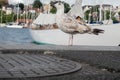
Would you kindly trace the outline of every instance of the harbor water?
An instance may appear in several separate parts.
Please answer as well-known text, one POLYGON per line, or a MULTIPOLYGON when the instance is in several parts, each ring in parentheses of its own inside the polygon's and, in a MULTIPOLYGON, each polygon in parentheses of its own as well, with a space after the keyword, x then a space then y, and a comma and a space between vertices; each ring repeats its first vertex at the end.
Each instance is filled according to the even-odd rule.
POLYGON ((28 44, 33 42, 32 38, 29 32, 29 29, 25 28, 20 29, 16 28, 0 28, 0 43, 7 44, 23 44, 28 43, 28 44))

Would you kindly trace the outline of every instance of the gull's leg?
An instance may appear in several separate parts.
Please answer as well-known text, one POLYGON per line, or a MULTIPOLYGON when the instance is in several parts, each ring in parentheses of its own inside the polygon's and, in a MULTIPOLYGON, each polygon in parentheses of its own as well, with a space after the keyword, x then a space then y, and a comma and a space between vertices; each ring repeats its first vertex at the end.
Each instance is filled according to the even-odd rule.
POLYGON ((72 46, 73 44, 73 35, 70 34, 69 37, 69 45, 72 46))
POLYGON ((71 47, 73 44, 73 33, 71 36, 71 47))
POLYGON ((71 35, 69 35, 69 40, 68 45, 71 45, 71 35))

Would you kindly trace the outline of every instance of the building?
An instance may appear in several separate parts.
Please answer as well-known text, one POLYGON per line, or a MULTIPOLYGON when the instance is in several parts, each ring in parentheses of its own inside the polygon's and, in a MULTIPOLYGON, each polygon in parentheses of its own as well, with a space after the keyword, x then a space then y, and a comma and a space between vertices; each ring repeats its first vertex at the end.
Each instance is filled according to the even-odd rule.
MULTIPOLYGON (((86 5, 82 7, 82 8, 84 12, 91 9, 93 7, 101 8, 100 7, 100 5, 86 5)), ((113 8, 113 6, 108 4, 102 4, 102 10, 109 10, 113 8)))
POLYGON ((8 5, 4 7, 6 8, 5 9, 6 15, 12 14, 14 6, 12 5, 8 5))
POLYGON ((82 7, 84 13, 85 11, 86 13, 86 11, 91 9, 93 6, 91 5, 86 5, 82 7))
POLYGON ((6 12, 7 15, 12 13, 12 7, 10 6, 8 6, 8 0, 0 0, 0 4, 2 8, 2 11, 6 12))
POLYGON ((6 9, 6 15, 12 14, 13 11, 12 8, 8 7, 6 9))
POLYGON ((112 10, 113 9, 113 5, 105 4, 103 4, 102 7, 104 10, 112 10))

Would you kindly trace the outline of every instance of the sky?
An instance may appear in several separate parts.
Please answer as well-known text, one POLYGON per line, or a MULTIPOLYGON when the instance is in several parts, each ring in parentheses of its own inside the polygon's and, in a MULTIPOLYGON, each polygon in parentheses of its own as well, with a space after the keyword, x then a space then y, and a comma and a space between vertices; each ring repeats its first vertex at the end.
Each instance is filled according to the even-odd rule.
POLYGON ((114 6, 120 6, 120 0, 93 0, 95 1, 91 0, 83 0, 83 5, 88 4, 94 4, 92 5, 99 4, 110 4, 114 6))
MULTIPOLYGON (((104 4, 102 3, 107 4, 112 4, 114 6, 119 6, 120 4, 120 0, 83 0, 83 3, 81 4, 86 5, 93 4, 91 5, 100 4, 104 4)), ((9 0, 10 5, 11 4, 24 3, 25 5, 32 4, 34 0, 9 0)), ((72 4, 74 4, 75 0, 63 0, 61 1, 65 1, 71 5, 72 4)), ((51 1, 49 0, 39 0, 44 3, 49 3, 51 1)))

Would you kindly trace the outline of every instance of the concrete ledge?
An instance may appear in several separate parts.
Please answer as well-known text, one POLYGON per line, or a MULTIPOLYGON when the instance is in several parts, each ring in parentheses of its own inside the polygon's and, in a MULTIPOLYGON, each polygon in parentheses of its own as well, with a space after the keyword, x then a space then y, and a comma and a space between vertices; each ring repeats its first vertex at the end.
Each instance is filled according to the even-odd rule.
POLYGON ((28 44, 1 44, 0 42, 0 50, 18 50, 22 49, 23 50, 62 50, 77 51, 81 50, 84 51, 82 50, 87 51, 120 51, 120 47, 118 46, 64 46, 50 45, 42 45, 28 44))

